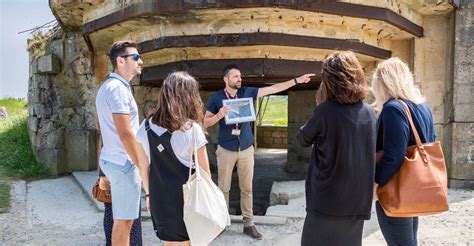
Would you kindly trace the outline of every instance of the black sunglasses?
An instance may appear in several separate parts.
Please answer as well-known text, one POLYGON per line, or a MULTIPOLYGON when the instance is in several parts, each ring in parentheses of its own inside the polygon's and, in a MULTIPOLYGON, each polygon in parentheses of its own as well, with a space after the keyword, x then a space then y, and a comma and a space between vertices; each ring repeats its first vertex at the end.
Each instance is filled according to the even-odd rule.
POLYGON ((135 54, 131 54, 120 56, 120 57, 124 58, 129 57, 133 57, 131 58, 135 61, 137 61, 142 58, 141 57, 139 54, 133 53, 135 54))

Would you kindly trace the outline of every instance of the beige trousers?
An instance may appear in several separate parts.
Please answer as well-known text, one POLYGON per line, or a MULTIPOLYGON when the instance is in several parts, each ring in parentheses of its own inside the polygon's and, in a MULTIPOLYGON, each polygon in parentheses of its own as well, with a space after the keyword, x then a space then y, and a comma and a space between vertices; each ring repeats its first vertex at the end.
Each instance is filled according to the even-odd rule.
POLYGON ((239 179, 240 197, 240 204, 242 212, 244 224, 244 227, 252 226, 254 225, 253 218, 253 195, 252 186, 254 170, 254 147, 252 146, 242 151, 230 151, 218 146, 216 153, 217 158, 218 176, 218 185, 224 194, 226 201, 228 207, 229 205, 229 193, 231 186, 233 166, 237 165, 237 171, 239 179))

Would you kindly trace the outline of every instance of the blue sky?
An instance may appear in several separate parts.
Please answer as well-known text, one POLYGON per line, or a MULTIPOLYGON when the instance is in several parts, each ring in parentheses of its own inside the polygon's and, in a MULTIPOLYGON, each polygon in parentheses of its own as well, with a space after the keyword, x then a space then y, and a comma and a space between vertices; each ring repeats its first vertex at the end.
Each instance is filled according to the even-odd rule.
POLYGON ((0 0, 0 94, 0 99, 8 97, 21 98, 26 98, 27 94, 28 86, 29 67, 28 54, 26 50, 27 43, 27 39, 30 35, 29 33, 19 34, 17 33, 41 25, 54 19, 48 4, 48 0, 0 0))

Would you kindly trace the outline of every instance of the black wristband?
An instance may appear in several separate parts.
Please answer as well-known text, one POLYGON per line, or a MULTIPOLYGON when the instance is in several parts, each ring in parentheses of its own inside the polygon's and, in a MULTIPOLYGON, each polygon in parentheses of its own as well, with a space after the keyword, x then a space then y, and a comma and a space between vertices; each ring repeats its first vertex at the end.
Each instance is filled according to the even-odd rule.
POLYGON ((295 78, 293 78, 293 80, 296 86, 298 83, 296 78, 295 78))
POLYGON ((145 194, 145 197, 149 197, 150 195, 149 194, 145 194))

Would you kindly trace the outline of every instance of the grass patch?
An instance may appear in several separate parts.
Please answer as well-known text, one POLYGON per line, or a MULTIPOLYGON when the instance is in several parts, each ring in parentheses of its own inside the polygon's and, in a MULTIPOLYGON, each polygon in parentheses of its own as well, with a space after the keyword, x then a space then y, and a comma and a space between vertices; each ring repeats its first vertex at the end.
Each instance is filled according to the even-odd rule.
POLYGON ((0 167, 0 213, 3 213, 8 212, 8 211, 10 207, 10 191, 9 178, 4 175, 4 169, 3 171, 1 165, 0 167))
POLYGON ((22 99, 1 99, 0 106, 5 106, 9 115, 8 119, 0 121, 0 208, 0 212, 4 212, 8 209, 10 201, 9 186, 9 181, 13 179, 25 179, 29 180, 48 177, 48 173, 44 167, 35 160, 27 130, 28 114, 26 108, 27 102, 22 99))
POLYGON ((263 114, 263 118, 260 123, 265 125, 286 126, 288 125, 288 96, 270 96, 270 97, 267 105, 265 109, 265 103, 266 99, 263 100, 263 104, 261 108, 263 114))

